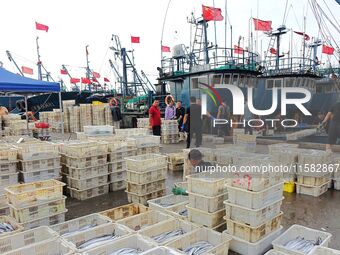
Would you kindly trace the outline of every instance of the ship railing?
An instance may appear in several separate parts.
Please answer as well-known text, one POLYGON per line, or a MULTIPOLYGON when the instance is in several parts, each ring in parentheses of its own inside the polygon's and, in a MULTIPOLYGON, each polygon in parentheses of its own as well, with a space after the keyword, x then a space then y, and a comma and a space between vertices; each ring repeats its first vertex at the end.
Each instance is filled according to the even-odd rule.
POLYGON ((162 60, 162 71, 164 76, 171 76, 182 75, 188 73, 193 73, 202 71, 213 70, 235 70, 239 69, 249 71, 258 71, 259 59, 258 54, 244 50, 237 50, 229 48, 212 47, 207 49, 207 51, 201 50, 197 51, 181 56, 175 56, 170 58, 166 58, 162 60))

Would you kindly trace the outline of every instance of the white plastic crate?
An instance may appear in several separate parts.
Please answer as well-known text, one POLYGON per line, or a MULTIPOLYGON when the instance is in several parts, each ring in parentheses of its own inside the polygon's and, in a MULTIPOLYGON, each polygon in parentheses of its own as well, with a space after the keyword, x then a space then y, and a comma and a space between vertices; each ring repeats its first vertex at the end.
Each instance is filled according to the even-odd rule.
POLYGON ((135 156, 135 151, 129 150, 130 151, 126 150, 127 151, 115 152, 110 152, 110 154, 108 156, 108 161, 111 162, 123 161, 124 159, 124 158, 128 157, 135 156))
POLYGON ((109 171, 110 173, 119 172, 125 170, 126 170, 126 161, 122 160, 124 161, 110 162, 109 165, 109 171))
POLYGON ((10 208, 7 206, 2 206, 4 207, 0 207, 0 216, 9 216, 10 214, 10 208))
POLYGON ((70 197, 77 199, 82 201, 87 199, 105 194, 107 194, 109 191, 109 184, 105 184, 107 185, 98 186, 98 187, 81 190, 76 189, 68 187, 68 188, 70 192, 70 197))
POLYGON ((273 250, 269 250, 266 254, 265 252, 265 255, 287 255, 283 253, 272 249, 273 250))
POLYGON ((213 245, 213 248, 208 250, 205 254, 209 254, 209 253, 217 255, 227 255, 228 253, 230 243, 232 239, 230 235, 219 233, 213 230, 205 228, 201 228, 182 236, 181 238, 169 243, 167 246, 178 250, 183 254, 186 254, 182 251, 198 242, 203 241, 207 242, 213 245))
POLYGON ((147 205, 147 201, 153 199, 164 196, 166 194, 166 190, 158 190, 160 191, 155 191, 151 193, 141 196, 138 195, 138 194, 127 192, 127 195, 129 203, 138 203, 142 204, 147 205))
POLYGON ((213 228, 219 225, 224 221, 223 217, 225 216, 225 210, 224 208, 215 212, 211 213, 206 212, 195 208, 193 208, 187 205, 186 207, 188 211, 188 217, 189 221, 201 225, 211 228, 213 228))
POLYGON ((51 239, 53 240, 47 240, 38 244, 33 244, 11 252, 5 253, 7 255, 57 255, 55 254, 62 255, 69 255, 73 254, 73 252, 63 241, 59 240, 55 240, 51 239))
POLYGON ((14 218, 6 216, 0 216, 0 224, 3 223, 5 223, 11 225, 14 230, 9 232, 0 233, 0 238, 7 236, 12 235, 19 232, 23 231, 23 227, 17 223, 17 222, 14 218))
POLYGON ((52 241, 56 241, 58 238, 58 234, 49 228, 50 227, 43 226, 34 229, 22 232, 17 233, 13 235, 7 236, 3 238, 1 238, 0 247, 0 254, 6 254, 9 252, 25 247, 30 246, 33 244, 37 245, 38 244, 46 242, 48 240, 52 241))
POLYGON ((314 248, 313 249, 310 254, 313 255, 339 255, 340 253, 340 251, 338 250, 328 248, 319 246, 318 246, 314 248))
POLYGON ((108 184, 108 174, 104 174, 104 175, 86 178, 84 179, 78 179, 67 176, 67 184, 69 188, 71 188, 81 190, 85 190, 98 187, 103 185, 108 184))
POLYGON ((8 206, 7 198, 6 195, 0 195, 0 208, 2 208, 8 206))
POLYGON ((59 156, 59 145, 48 142, 32 142, 34 143, 29 142, 29 143, 16 144, 15 147, 18 151, 18 158, 25 161, 28 160, 37 160, 46 158, 57 157, 59 156))
POLYGON ((60 178, 61 167, 59 165, 57 168, 44 170, 40 170, 28 172, 20 172, 21 177, 23 182, 27 183, 31 182, 48 180, 52 179, 56 179, 60 178))
POLYGON ((145 147, 137 148, 136 153, 136 155, 140 155, 149 154, 151 153, 156 154, 160 153, 160 147, 158 144, 157 146, 153 146, 145 147))
POLYGON ((268 145, 269 152, 270 154, 274 153, 278 152, 276 153, 281 153, 283 149, 284 150, 288 150, 297 149, 299 145, 295 143, 296 144, 282 143, 275 143, 277 144, 268 145))
POLYGON ((122 181, 115 181, 110 183, 109 186, 109 191, 112 192, 126 189, 126 181, 124 180, 120 180, 122 181))
POLYGON ((186 221, 181 220, 177 219, 169 219, 171 220, 164 221, 147 228, 140 231, 138 233, 143 236, 152 243, 156 245, 165 245, 172 241, 176 240, 180 238, 184 235, 189 233, 199 228, 198 226, 186 221), (163 240, 159 241, 155 240, 155 237, 165 233, 175 231, 179 231, 177 230, 182 230, 182 233, 179 233, 175 236, 169 236, 163 240))
POLYGON ((222 176, 222 175, 206 173, 197 173, 199 174, 195 174, 187 176, 188 186, 188 192, 195 193, 207 196, 215 196, 220 195, 225 193, 225 180, 222 176))
POLYGON ((340 179, 334 179, 333 181, 334 185, 334 189, 336 190, 340 190, 340 179))
POLYGON ((331 153, 327 151, 322 150, 304 149, 299 149, 298 152, 298 163, 301 164, 328 164, 332 162, 331 157, 331 153))
POLYGON ((287 249, 285 246, 288 242, 297 238, 297 237, 301 237, 306 239, 307 240, 314 240, 316 241, 320 237, 322 241, 319 246, 328 247, 330 240, 332 236, 330 233, 325 232, 309 228, 299 225, 292 225, 289 229, 284 232, 281 236, 275 239, 272 243, 274 247, 274 249, 282 252, 288 254, 294 255, 298 255, 307 254, 300 251, 287 249))
POLYGON ((159 146, 160 142, 160 138, 159 136, 147 135, 139 135, 137 136, 131 136, 134 140, 135 138, 135 143, 137 148, 144 147, 155 146, 159 146))
POLYGON ((108 164, 104 164, 102 165, 92 166, 84 168, 80 168, 68 167, 64 166, 62 170, 63 170, 63 172, 69 176, 69 177, 77 179, 82 179, 90 177, 100 176, 101 175, 108 174, 108 164))
POLYGON ((82 158, 87 157, 108 154, 108 145, 106 142, 100 141, 74 141, 66 143, 65 143, 61 145, 60 149, 61 153, 70 157, 82 158))
POLYGON ((100 214, 105 216, 111 219, 112 222, 116 222, 118 220, 132 216, 149 211, 149 208, 141 204, 135 203, 131 203, 133 204, 122 205, 124 206, 117 207, 107 210, 100 212, 100 214))
POLYGON ((259 192, 254 192, 230 186, 227 187, 228 191, 228 201, 233 204, 249 208, 250 209, 259 209, 269 205, 276 201, 281 200, 283 193, 283 183, 280 183, 259 192))
POLYGON ((188 196, 186 196, 170 194, 171 195, 169 195, 151 200, 148 201, 149 206, 151 209, 159 211, 164 212, 167 210, 171 210, 171 209, 180 205, 184 205, 188 204, 189 200, 188 196))
POLYGON ((115 129, 115 134, 117 135, 124 136, 128 137, 136 135, 146 135, 150 133, 150 130, 147 128, 127 128, 125 129, 115 129))
POLYGON ((262 224, 266 222, 272 218, 280 213, 283 199, 279 199, 281 200, 276 201, 270 205, 257 209, 251 209, 233 204, 228 201, 224 201, 225 206, 226 210, 226 218, 241 223, 249 225, 254 227, 262 224))
POLYGON ((165 183, 165 179, 161 180, 159 180, 152 182, 144 184, 137 184, 129 182, 127 182, 127 192, 134 193, 140 195, 145 195, 151 193, 156 190, 162 190, 166 189, 165 183))
POLYGON ((2 143, 0 150, 0 161, 1 165, 3 163, 16 162, 17 160, 18 155, 18 150, 12 146, 2 143))
POLYGON ((272 244, 271 244, 274 239, 281 235, 283 229, 282 225, 281 227, 256 243, 251 243, 241 239, 237 237, 232 237, 232 241, 230 243, 230 250, 231 250, 240 254, 245 255, 262 255, 272 248, 272 244))
POLYGON ((71 236, 87 230, 96 228, 100 227, 104 225, 111 225, 111 221, 109 218, 97 213, 93 213, 95 214, 92 214, 81 217, 71 220, 55 225, 51 226, 50 228, 57 232, 61 237, 71 236))
POLYGON ((299 175, 297 175, 297 183, 312 186, 319 186, 329 182, 330 181, 330 177, 328 173, 326 176, 320 177, 314 177, 299 175))
POLYGON ((53 225, 58 224, 65 221, 65 215, 67 211, 66 209, 65 211, 59 214, 50 215, 50 216, 23 223, 20 224, 26 229, 26 230, 36 228, 40 226, 49 226, 53 225))
POLYGON ((161 246, 149 250, 143 253, 143 255, 181 255, 184 253, 179 253, 179 252, 168 247, 165 247, 161 246))
POLYGON ((189 206, 200 210, 212 213, 222 209, 224 208, 224 206, 223 202, 228 199, 228 194, 226 190, 223 194, 212 197, 202 195, 194 193, 188 192, 189 194, 189 206))
POLYGON ((0 162, 0 175, 5 175, 12 174, 17 172, 17 162, 15 161, 11 162, 3 163, 0 162))
POLYGON ((227 224, 227 228, 226 232, 231 235, 251 243, 255 243, 259 241, 271 233, 280 228, 282 219, 283 213, 281 212, 273 218, 262 224, 254 227, 228 219, 224 218, 226 220, 227 224))
POLYGON ((167 157, 163 155, 155 154, 147 154, 138 156, 130 157, 129 157, 125 159, 127 164, 127 169, 132 171, 139 172, 146 172, 154 169, 165 168, 167 167, 167 157))
POLYGON ((109 135, 113 134, 114 129, 113 126, 105 125, 101 125, 99 126, 84 126, 84 133, 87 135, 93 136, 100 135, 109 135))
POLYGON ((0 195, 4 194, 5 192, 5 187, 9 187, 7 186, 18 184, 18 173, 12 173, 14 174, 0 175, 0 195))
POLYGON ((86 252, 86 255, 108 255, 126 248, 134 249, 138 250, 139 254, 149 250, 155 247, 155 245, 146 240, 144 237, 136 234, 134 234, 127 237, 124 237, 116 241, 113 241, 106 244, 90 250, 86 252))
POLYGON ((159 169, 153 170, 146 172, 139 172, 127 170, 126 180, 129 182, 131 182, 141 184, 147 183, 163 179, 166 179, 167 175, 167 169, 165 168, 161 168, 159 169))
POLYGON ((62 195, 63 187, 65 184, 59 181, 55 180, 46 180, 48 181, 43 181, 31 183, 15 185, 5 188, 7 197, 9 202, 14 206, 19 207, 25 206, 29 206, 38 202, 47 201, 64 197, 62 195))
POLYGON ((71 236, 63 237, 62 239, 66 241, 69 246, 73 251, 81 253, 95 248, 111 242, 114 240, 118 240, 131 234, 132 233, 125 228, 121 226, 114 223, 107 225, 103 225, 97 228, 84 231, 80 233, 75 234, 71 236), (108 235, 112 235, 112 238, 107 240, 106 242, 101 242, 97 244, 99 245, 91 245, 91 247, 80 247, 86 242, 92 240, 96 238, 102 237, 108 235))
POLYGON ((160 222, 167 221, 165 220, 174 219, 170 215, 159 212, 158 211, 150 210, 150 211, 132 216, 116 221, 116 223, 121 225, 123 226, 130 231, 139 231, 143 229, 148 228, 160 222))
POLYGON ((116 182, 126 180, 126 171, 124 170, 121 171, 113 172, 109 174, 109 178, 110 182, 116 182))
POLYGON ((66 210, 65 204, 66 196, 63 196, 63 198, 50 201, 43 203, 39 203, 32 206, 23 207, 17 208, 10 204, 9 203, 10 209, 10 215, 14 218, 20 223, 22 223, 29 222, 34 220, 43 218, 48 217, 51 215, 58 214, 65 212, 66 210))
POLYGON ((18 165, 19 166, 19 170, 23 172, 30 172, 39 170, 54 169, 60 167, 60 157, 52 157, 54 158, 50 158, 35 160, 24 160, 26 161, 20 160, 18 165))
POLYGON ((69 167, 78 168, 86 168, 93 167, 101 165, 104 165, 108 163, 107 160, 107 155, 105 154, 102 154, 94 156, 77 157, 63 156, 61 160, 61 162, 69 167))
POLYGON ((307 195, 315 197, 319 197, 320 196, 328 191, 328 186, 330 181, 327 182, 321 185, 317 186, 306 185, 302 184, 296 183, 296 193, 299 194, 307 195))

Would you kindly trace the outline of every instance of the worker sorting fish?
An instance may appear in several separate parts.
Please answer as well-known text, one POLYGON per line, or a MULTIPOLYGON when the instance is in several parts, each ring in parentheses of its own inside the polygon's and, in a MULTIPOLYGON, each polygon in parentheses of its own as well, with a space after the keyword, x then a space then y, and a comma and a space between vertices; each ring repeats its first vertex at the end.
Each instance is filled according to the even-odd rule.
POLYGON ((289 241, 285 244, 285 248, 291 250, 303 252, 304 254, 308 254, 314 247, 315 246, 319 245, 323 242, 322 241, 321 237, 319 237, 315 240, 307 240, 303 237, 299 236, 297 238, 289 241))
POLYGON ((0 235, 6 233, 11 232, 15 230, 14 227, 9 223, 4 222, 0 223, 0 235))

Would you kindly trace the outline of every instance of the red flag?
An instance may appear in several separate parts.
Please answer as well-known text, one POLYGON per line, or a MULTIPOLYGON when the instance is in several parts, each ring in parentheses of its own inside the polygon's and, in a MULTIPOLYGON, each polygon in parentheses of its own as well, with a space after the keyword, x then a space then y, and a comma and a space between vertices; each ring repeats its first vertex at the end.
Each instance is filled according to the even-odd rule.
POLYGON ((324 45, 323 45, 322 49, 322 53, 329 55, 333 55, 334 53, 334 48, 330 46, 324 45))
POLYGON ((243 54, 244 49, 241 47, 237 45, 234 45, 234 53, 237 54, 243 54))
POLYGON ((276 49, 274 48, 270 48, 270 53, 276 55, 277 53, 276 49))
POLYGON ((171 52, 170 47, 166 46, 161 45, 163 46, 161 46, 161 51, 164 52, 171 52))
POLYGON ((91 84, 91 80, 88 78, 83 78, 82 76, 81 81, 81 83, 86 84, 91 84))
POLYGON ((78 78, 71 78, 70 81, 70 83, 75 84, 80 82, 80 79, 78 78))
POLYGON ((295 33, 302 36, 303 36, 304 34, 305 38, 306 41, 310 40, 310 36, 305 33, 296 31, 293 32, 295 33))
POLYGON ((131 36, 131 43, 140 43, 140 37, 131 36))
POLYGON ((110 82, 110 80, 108 78, 104 77, 104 82, 110 82))
POLYGON ((207 6, 202 5, 202 15, 204 20, 207 21, 222 21, 223 19, 222 12, 220 8, 209 7, 207 6))
POLYGON ((66 70, 62 69, 61 68, 60 73, 63 75, 67 75, 68 73, 66 70))
POLYGON ((35 21, 36 27, 37 30, 41 30, 47 32, 48 32, 49 28, 47 25, 44 25, 40 23, 36 22, 35 21))
POLYGON ((33 69, 28 67, 22 66, 21 68, 22 72, 28 74, 33 75, 33 69))
POLYGON ((258 19, 253 18, 255 29, 257 31, 271 31, 272 29, 272 21, 266 21, 258 19))
POLYGON ((93 72, 93 76, 96 78, 100 78, 100 74, 96 72, 93 72))
POLYGON ((97 84, 98 80, 96 78, 92 78, 92 82, 96 82, 97 84))

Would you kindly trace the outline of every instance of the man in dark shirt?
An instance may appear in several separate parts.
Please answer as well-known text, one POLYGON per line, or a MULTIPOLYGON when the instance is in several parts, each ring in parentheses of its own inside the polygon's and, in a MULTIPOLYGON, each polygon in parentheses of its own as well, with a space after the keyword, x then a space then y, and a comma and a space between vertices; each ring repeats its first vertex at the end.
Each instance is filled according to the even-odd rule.
POLYGON ((181 129, 183 122, 185 114, 185 109, 182 105, 182 102, 180 101, 178 101, 176 107, 176 118, 178 122, 178 127, 180 132, 181 130, 181 129))
POLYGON ((194 134, 195 134, 196 143, 195 141, 196 148, 197 147, 201 146, 202 142, 202 126, 203 124, 201 114, 201 107, 200 105, 196 103, 196 98, 194 97, 190 97, 190 105, 186 110, 186 114, 185 114, 183 123, 185 131, 188 132, 187 139, 187 148, 190 148, 191 139, 194 134))
POLYGON ((340 138, 340 101, 333 106, 326 116, 323 122, 323 124, 330 122, 328 132, 328 143, 326 146, 326 150, 331 151, 331 146, 336 144, 338 138, 340 138))
POLYGON ((212 164, 203 160, 203 156, 201 152, 200 151, 196 149, 193 149, 189 152, 188 157, 188 158, 191 164, 194 168, 194 171, 197 173, 201 172, 205 172, 209 171, 208 167, 212 166, 212 164))

